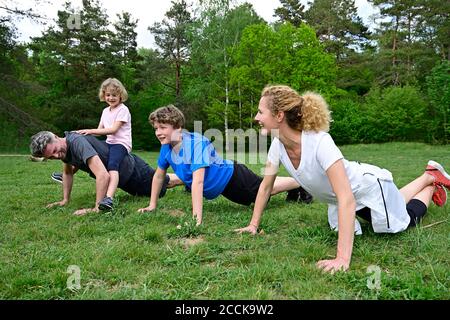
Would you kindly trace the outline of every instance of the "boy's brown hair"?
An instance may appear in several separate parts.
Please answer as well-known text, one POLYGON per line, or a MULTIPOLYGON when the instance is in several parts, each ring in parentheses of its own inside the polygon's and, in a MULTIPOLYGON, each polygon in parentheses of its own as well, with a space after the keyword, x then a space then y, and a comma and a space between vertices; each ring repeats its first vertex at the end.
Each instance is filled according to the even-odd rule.
POLYGON ((149 115, 149 122, 153 127, 155 122, 172 125, 176 129, 184 127, 185 122, 185 118, 182 112, 178 108, 171 104, 166 106, 158 108, 149 115))

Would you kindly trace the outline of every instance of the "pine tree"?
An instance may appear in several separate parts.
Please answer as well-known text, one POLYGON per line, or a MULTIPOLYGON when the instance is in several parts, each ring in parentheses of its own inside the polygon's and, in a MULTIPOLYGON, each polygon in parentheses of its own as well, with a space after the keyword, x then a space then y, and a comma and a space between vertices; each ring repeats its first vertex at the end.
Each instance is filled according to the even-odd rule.
POLYGON ((137 59, 137 42, 136 40, 137 36, 136 27, 137 29, 138 20, 133 20, 130 13, 126 12, 122 12, 121 14, 117 14, 118 20, 117 22, 113 24, 115 32, 112 42, 113 48, 113 52, 119 57, 120 63, 126 65, 135 62, 137 59))
POLYGON ((170 64, 174 66, 175 72, 175 94, 178 101, 180 100, 182 76, 182 68, 186 63, 190 53, 190 44, 187 36, 189 27, 192 22, 191 14, 188 10, 188 6, 185 0, 180 0, 176 1, 171 1, 172 5, 170 9, 165 13, 166 18, 161 22, 156 23, 148 29, 155 35, 155 42, 162 51, 162 55, 170 64))
POLYGON ((319 39, 324 44, 327 51, 334 54, 338 61, 344 59, 348 56, 349 52, 362 50, 367 42, 369 34, 368 29, 363 23, 361 18, 358 15, 354 0, 316 0, 313 2, 308 2, 310 6, 306 13, 306 19, 308 24, 314 28, 319 39))
POLYGON ((301 4, 300 0, 279 0, 282 6, 275 9, 274 17, 278 17, 281 22, 290 22, 293 26, 299 27, 305 20, 305 6, 301 4))

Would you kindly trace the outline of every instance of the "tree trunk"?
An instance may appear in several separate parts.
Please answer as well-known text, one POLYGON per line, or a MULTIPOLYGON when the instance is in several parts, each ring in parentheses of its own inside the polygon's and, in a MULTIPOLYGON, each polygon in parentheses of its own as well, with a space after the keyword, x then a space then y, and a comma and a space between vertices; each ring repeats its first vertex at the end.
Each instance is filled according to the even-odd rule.
POLYGON ((399 24, 398 17, 396 17, 393 39, 393 44, 392 51, 393 55, 392 59, 393 77, 393 84, 394 86, 398 85, 399 81, 399 75, 397 69, 396 71, 397 61, 397 34, 399 26, 399 24))
POLYGON ((227 60, 226 49, 224 49, 224 58, 225 78, 225 102, 224 119, 225 139, 225 151, 229 151, 229 147, 228 122, 228 116, 229 96, 229 91, 228 68, 228 64, 227 60))
POLYGON ((180 61, 176 61, 176 100, 178 101, 180 97, 180 80, 181 66, 179 62, 180 61))
POLYGON ((238 88, 239 104, 239 128, 242 128, 242 105, 241 92, 240 83, 238 80, 238 88))
POLYGON ((254 104, 253 99, 253 94, 251 94, 251 101, 250 116, 251 116, 250 120, 251 118, 250 123, 250 128, 254 127, 253 126, 253 108, 254 104))

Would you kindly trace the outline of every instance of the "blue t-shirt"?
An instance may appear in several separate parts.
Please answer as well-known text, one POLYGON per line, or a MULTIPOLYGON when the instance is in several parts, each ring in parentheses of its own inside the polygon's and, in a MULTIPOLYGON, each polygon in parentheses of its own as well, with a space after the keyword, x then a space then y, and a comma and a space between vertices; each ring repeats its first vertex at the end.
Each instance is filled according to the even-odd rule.
POLYGON ((191 133, 183 130, 182 137, 182 143, 178 153, 174 152, 170 144, 165 144, 161 146, 160 154, 158 160, 158 167, 165 170, 171 165, 175 173, 184 183, 191 190, 193 176, 193 172, 201 168, 205 168, 205 172, 203 194, 206 199, 213 199, 217 197, 223 192, 231 177, 234 169, 233 162, 229 160, 225 160, 218 156, 212 143, 205 137, 197 133, 191 133))

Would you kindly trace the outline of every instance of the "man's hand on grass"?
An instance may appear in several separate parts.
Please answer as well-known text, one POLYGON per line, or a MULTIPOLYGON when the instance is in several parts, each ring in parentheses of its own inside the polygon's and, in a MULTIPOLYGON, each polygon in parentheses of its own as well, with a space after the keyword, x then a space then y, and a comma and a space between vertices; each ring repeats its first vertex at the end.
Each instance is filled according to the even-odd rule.
POLYGON ((80 209, 74 212, 73 214, 77 216, 82 216, 88 213, 93 212, 99 212, 99 209, 97 208, 86 208, 84 209, 80 209))
POLYGON ((51 208, 57 206, 64 206, 69 202, 65 200, 61 200, 63 201, 60 201, 48 204, 46 207, 47 208, 51 208))

